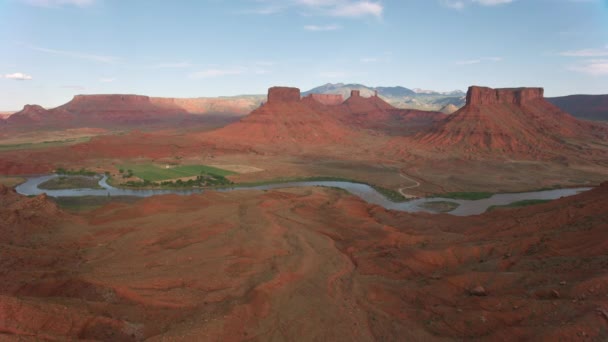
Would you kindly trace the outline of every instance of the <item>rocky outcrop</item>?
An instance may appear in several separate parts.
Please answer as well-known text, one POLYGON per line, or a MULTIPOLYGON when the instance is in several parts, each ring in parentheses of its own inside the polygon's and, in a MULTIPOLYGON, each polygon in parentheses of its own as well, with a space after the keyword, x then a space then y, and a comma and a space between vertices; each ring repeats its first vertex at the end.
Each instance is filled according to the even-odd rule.
POLYGON ((5 126, 10 129, 32 129, 39 127, 60 129, 67 128, 92 127, 104 128, 132 126, 140 127, 145 126, 183 124, 181 123, 196 124, 213 123, 214 125, 232 122, 249 112, 258 105, 259 101, 254 98, 234 101, 230 100, 199 99, 151 98, 147 96, 119 94, 105 94, 103 95, 77 95, 69 102, 61 106, 48 110, 36 105, 26 105, 23 110, 12 115, 5 120, 5 126))
POLYGON ((457 111, 458 111, 459 108, 453 104, 448 104, 446 105, 440 109, 440 112, 446 114, 451 114, 457 111))
POLYGON ((332 106, 331 108, 316 101, 311 97, 300 99, 300 92, 299 88, 273 87, 268 90, 268 102, 237 122, 202 136, 202 139, 215 145, 237 149, 276 150, 284 150, 288 149, 299 150, 314 146, 334 146, 346 142, 351 143, 356 133, 339 120, 345 112, 341 106, 332 106))
POLYGON ((46 109, 38 105, 25 105, 23 109, 21 110, 24 112, 34 112, 41 113, 46 112, 46 109))
POLYGON ((242 116, 247 114, 259 106, 266 98, 266 96, 236 96, 238 97, 218 98, 162 98, 156 97, 150 98, 151 102, 156 105, 167 108, 180 108, 188 113, 201 115, 208 114, 219 114, 235 116, 242 116))
POLYGON ((479 105, 496 104, 509 104, 522 105, 531 101, 543 99, 544 97, 544 88, 510 88, 494 89, 486 87, 471 86, 468 90, 466 98, 467 104, 475 106, 479 105))
POLYGON ((141 95, 123 94, 95 94, 93 95, 75 95, 70 103, 74 105, 79 105, 86 104, 84 105, 103 104, 105 105, 110 104, 118 105, 123 104, 135 104, 150 103, 150 97, 141 95))
POLYGON ((355 114, 363 114, 370 115, 375 113, 395 110, 397 109, 379 97, 374 95, 370 97, 362 97, 359 90, 351 90, 351 96, 343 103, 347 110, 355 114))
POLYGON ((17 194, 14 189, 5 186, 0 184, 0 243, 22 244, 30 238, 32 234, 36 234, 48 232, 52 227, 54 222, 63 215, 55 203, 49 200, 45 194, 30 198, 17 194))
POLYGON ((45 120, 48 116, 48 111, 44 108, 38 105, 25 105, 22 110, 6 118, 5 121, 8 125, 15 124, 23 124, 36 123, 45 120))
POLYGON ((300 101, 301 97, 300 93, 300 89, 296 88, 288 87, 273 87, 268 90, 268 103, 287 102, 295 102, 300 101))
POLYGON ((543 99, 543 88, 520 88, 494 89, 474 86, 469 88, 466 106, 425 132, 418 134, 412 144, 417 144, 426 150, 431 149, 444 153, 448 152, 463 153, 470 157, 480 157, 488 153, 496 157, 515 156, 525 159, 549 159, 557 156, 570 155, 575 158, 580 158, 583 150, 587 154, 603 153, 599 151, 590 151, 585 142, 606 138, 608 134, 606 127, 578 120, 543 99), (579 140, 580 144, 574 143, 579 140))
POLYGON ((342 95, 340 94, 311 94, 305 97, 308 99, 310 99, 322 104, 327 105, 339 105, 343 103, 344 99, 342 95))

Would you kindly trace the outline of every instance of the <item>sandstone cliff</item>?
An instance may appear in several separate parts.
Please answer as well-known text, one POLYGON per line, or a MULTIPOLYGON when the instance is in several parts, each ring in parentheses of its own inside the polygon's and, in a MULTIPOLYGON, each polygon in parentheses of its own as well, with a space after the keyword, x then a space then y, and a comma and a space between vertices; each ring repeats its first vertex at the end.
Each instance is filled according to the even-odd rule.
POLYGON ((466 106, 422 133, 418 134, 412 142, 423 149, 446 152, 453 151, 463 152, 471 156, 490 153, 497 157, 515 156, 533 159, 555 157, 567 154, 581 156, 596 154, 596 149, 582 142, 604 139, 608 136, 608 127, 578 120, 543 99, 543 88, 522 88, 494 89, 474 86, 469 88, 466 106))
POLYGON ((542 100, 544 97, 544 90, 541 88, 514 88, 494 89, 486 87, 471 86, 468 90, 466 98, 466 104, 469 106, 488 105, 495 104, 509 104, 522 105, 537 100, 542 100))
POLYGON ((106 127, 120 127, 158 125, 167 125, 171 126, 186 122, 191 123, 224 123, 233 122, 236 117, 243 116, 260 103, 253 98, 240 99, 193 99, 151 98, 147 96, 118 94, 108 94, 106 95, 77 95, 69 102, 61 106, 48 110, 36 105, 26 105, 23 110, 12 115, 4 121, 6 127, 20 129, 35 129, 41 126, 45 128, 106 127))

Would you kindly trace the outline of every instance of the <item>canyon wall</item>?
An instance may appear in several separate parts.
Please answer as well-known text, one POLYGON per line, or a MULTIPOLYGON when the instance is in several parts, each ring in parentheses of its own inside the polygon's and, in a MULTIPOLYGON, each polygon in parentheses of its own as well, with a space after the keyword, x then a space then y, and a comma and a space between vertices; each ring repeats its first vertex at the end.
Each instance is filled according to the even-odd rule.
POLYGON ((544 98, 544 88, 510 88, 494 89, 486 87, 471 86, 468 90, 466 99, 467 105, 507 104, 521 105, 531 101, 544 98))

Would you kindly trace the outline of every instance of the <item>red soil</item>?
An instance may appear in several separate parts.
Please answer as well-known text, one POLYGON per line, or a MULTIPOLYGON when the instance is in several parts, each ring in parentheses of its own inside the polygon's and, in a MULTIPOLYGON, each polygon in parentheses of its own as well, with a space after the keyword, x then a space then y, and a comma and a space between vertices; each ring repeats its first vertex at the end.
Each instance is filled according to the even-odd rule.
POLYGON ((593 191, 541 205, 462 218, 439 215, 396 213, 369 205, 344 193, 326 189, 302 189, 262 192, 209 193, 195 196, 162 196, 142 200, 134 204, 113 204, 75 217, 61 212, 44 197, 28 199, 0 187, 0 257, 0 339, 61 339, 140 340, 147 338, 177 340, 294 340, 397 340, 422 341, 452 339, 517 340, 605 340, 608 322, 602 313, 608 311, 608 257, 608 182, 593 191))

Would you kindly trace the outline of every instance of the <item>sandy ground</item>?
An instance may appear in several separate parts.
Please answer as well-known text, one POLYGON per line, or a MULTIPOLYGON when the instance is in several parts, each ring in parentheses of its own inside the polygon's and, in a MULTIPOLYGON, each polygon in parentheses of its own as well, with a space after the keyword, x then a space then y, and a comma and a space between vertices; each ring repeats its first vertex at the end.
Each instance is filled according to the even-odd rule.
POLYGON ((103 129, 94 128, 80 128, 76 129, 71 129, 56 131, 47 131, 25 132, 17 133, 11 132, 10 134, 6 133, 0 136, 0 144, 3 145, 28 144, 33 144, 51 141, 62 141, 70 139, 75 139, 95 136, 110 133, 103 129))
POLYGON ((5 185, 3 186, 13 187, 22 183, 25 182, 25 179, 21 177, 8 177, 0 176, 0 184, 5 185))
POLYGON ((241 165, 235 164, 237 165, 219 164, 211 164, 210 166, 218 168, 235 172, 241 174, 248 173, 252 173, 264 171, 263 169, 248 165, 241 165))
POLYGON ((87 339, 133 341, 144 340, 327 340, 338 341, 393 340, 426 341, 462 339, 501 340, 606 340, 608 323, 602 312, 608 309, 607 259, 608 239, 608 189, 606 185, 593 192, 537 206, 465 218, 438 215, 397 213, 369 205, 341 191, 326 189, 296 189, 218 193, 189 196, 162 196, 139 200, 133 204, 113 203, 102 208, 79 214, 63 213, 44 197, 24 198, 2 188, 0 219, 0 312, 11 313, 0 318, 0 339, 87 339))
MULTIPOLYGON (((550 160, 519 159, 512 157, 485 157, 477 159, 456 155, 432 154, 420 155, 421 151, 404 146, 402 151, 396 155, 384 150, 386 138, 373 132, 363 136, 355 145, 345 144, 300 146, 298 151, 280 148, 280 143, 275 150, 266 150, 258 145, 249 148, 214 145, 200 137, 206 135, 202 132, 173 129, 166 130, 95 136, 91 141, 70 146, 57 146, 36 150, 0 151, 0 175, 24 175, 50 172, 58 167, 78 169, 83 167, 94 171, 116 173, 118 165, 135 162, 164 164, 197 164, 212 165, 232 170, 240 173, 230 178, 236 182, 249 182, 268 181, 277 179, 325 176, 353 179, 401 192, 412 197, 451 191, 483 191, 496 192, 523 191, 556 186, 577 186, 598 184, 608 178, 608 162, 605 158, 587 160, 576 157, 566 157, 550 160)), ((75 129, 58 132, 33 132, 5 137, 2 143, 31 143, 76 137, 89 136, 94 133, 91 129, 75 129)), ((103 134, 104 130, 98 130, 96 134, 103 134)))

